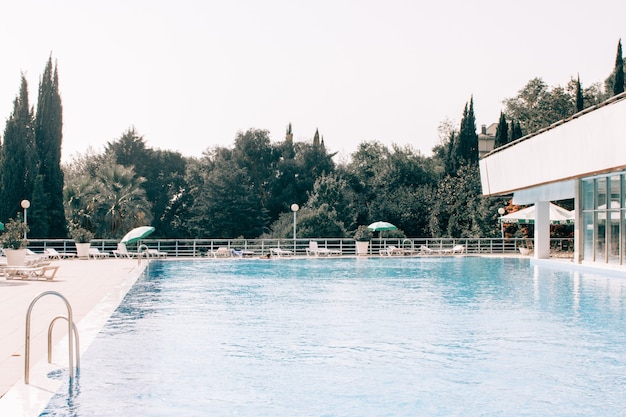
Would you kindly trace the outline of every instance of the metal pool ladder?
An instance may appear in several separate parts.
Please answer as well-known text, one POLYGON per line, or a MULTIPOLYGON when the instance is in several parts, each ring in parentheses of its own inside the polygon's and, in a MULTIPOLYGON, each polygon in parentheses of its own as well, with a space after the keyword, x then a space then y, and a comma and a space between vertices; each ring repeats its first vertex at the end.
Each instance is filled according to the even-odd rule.
POLYGON ((68 348, 69 356, 69 372, 70 382, 74 377, 74 352, 73 337, 75 337, 76 359, 76 369, 78 370, 80 366, 80 355, 78 331, 73 321, 72 309, 67 299, 61 294, 55 291, 46 291, 34 298, 29 307, 26 316, 25 352, 25 371, 24 378, 26 384, 29 384, 30 352, 30 322, 32 310, 38 300, 47 295, 52 295, 57 296, 62 299, 66 306, 68 314, 67 317, 59 316, 53 319, 49 325, 48 334, 48 361, 51 362, 51 346, 52 340, 51 335, 54 323, 59 319, 65 319, 68 324, 68 340, 69 344, 68 348))

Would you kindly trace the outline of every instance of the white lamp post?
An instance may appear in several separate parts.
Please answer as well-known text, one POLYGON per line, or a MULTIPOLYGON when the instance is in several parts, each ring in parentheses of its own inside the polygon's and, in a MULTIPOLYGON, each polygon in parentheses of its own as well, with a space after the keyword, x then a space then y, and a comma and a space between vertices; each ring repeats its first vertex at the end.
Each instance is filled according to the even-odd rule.
MULTIPOLYGON (((498 209, 498 213, 499 213, 501 217, 505 214, 506 210, 502 207, 498 209)), ((504 232, 502 219, 500 217, 501 229, 501 234, 503 241, 504 239, 504 232)))
POLYGON ((296 214, 299 209, 299 205, 295 203, 291 205, 291 209, 293 212, 294 218, 293 223, 293 227, 294 253, 295 255, 296 249, 296 214))
MULTIPOLYGON (((22 200, 20 204, 24 211, 24 223, 27 227, 27 210, 30 206, 30 201, 25 199, 23 200, 22 200)), ((27 232, 25 229, 24 234, 24 239, 28 238, 27 237, 27 232)))

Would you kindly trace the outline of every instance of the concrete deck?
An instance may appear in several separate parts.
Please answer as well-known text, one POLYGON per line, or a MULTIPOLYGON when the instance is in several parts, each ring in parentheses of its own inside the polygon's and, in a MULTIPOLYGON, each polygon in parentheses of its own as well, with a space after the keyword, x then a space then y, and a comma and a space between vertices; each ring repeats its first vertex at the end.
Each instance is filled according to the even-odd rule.
POLYGON ((25 332, 27 311, 32 301, 43 292, 54 291, 63 295, 70 303, 80 339, 80 351, 84 352, 146 266, 146 259, 141 262, 130 259, 104 259, 100 260, 67 260, 53 261, 59 268, 53 281, 10 280, 0 277, 0 416, 38 416, 63 381, 51 380, 45 376, 53 370, 68 367, 67 321, 61 320, 54 325, 52 365, 47 363, 47 337, 49 324, 57 316, 67 316, 67 308, 61 298, 53 295, 47 295, 39 299, 33 308, 31 315, 30 372, 30 385, 24 384, 25 362, 25 332))

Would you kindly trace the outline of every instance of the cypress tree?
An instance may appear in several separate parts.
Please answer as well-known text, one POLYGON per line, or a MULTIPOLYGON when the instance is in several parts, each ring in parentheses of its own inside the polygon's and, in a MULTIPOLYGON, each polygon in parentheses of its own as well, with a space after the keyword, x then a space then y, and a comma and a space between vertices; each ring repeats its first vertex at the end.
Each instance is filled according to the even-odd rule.
POLYGON ((615 66, 615 70, 614 95, 620 94, 620 93, 624 92, 624 66, 622 52, 621 37, 618 43, 616 61, 615 66))
POLYGON ((461 164, 466 163, 476 163, 478 160, 478 136, 476 132, 476 124, 473 106, 473 95, 470 100, 470 103, 465 105, 458 138, 456 142, 456 151, 455 153, 457 161, 461 164))
POLYGON ((578 76, 576 84, 576 112, 580 112, 584 109, 584 105, 582 87, 580 81, 580 77, 578 76))
POLYGON ((33 227, 30 234, 37 237, 44 237, 63 238, 67 236, 67 232, 63 202, 63 185, 64 179, 61 167, 62 123, 62 106, 58 88, 58 71, 56 65, 53 70, 51 57, 49 58, 42 77, 40 81, 36 116, 35 121, 35 140, 39 161, 39 173, 42 177, 43 187, 48 197, 44 204, 46 204, 44 212, 47 218, 41 224, 47 225, 40 229, 33 227))
POLYGON ((319 145, 320 143, 320 137, 318 129, 316 127, 316 129, 313 140, 313 144, 315 145, 319 145))
POLYGON ((45 193, 43 182, 43 175, 38 175, 35 180, 32 196, 31 205, 28 214, 28 225, 30 230, 28 236, 35 238, 43 238, 48 236, 48 221, 47 208, 50 197, 49 193, 45 193))
POLYGON ((501 111, 498 125, 496 131, 495 141, 494 148, 497 148, 504 145, 508 142, 508 124, 505 115, 501 111))
POLYGON ((33 112, 29 105, 28 98, 28 88, 26 78, 22 75, 19 95, 15 98, 13 111, 6 123, 4 134, 4 143, 2 149, 2 197, 0 201, 0 219, 5 220, 14 217, 21 212, 20 202, 24 199, 31 200, 35 180, 37 173, 37 162, 33 126, 33 112))
POLYGON ((521 125, 519 121, 511 121, 511 141, 513 141, 522 137, 523 137, 523 133, 521 127, 521 125))
POLYGON ((458 168, 458 165, 455 156, 456 142, 458 141, 457 136, 453 130, 449 136, 449 140, 445 149, 445 158, 444 162, 446 174, 451 175, 455 173, 458 168))

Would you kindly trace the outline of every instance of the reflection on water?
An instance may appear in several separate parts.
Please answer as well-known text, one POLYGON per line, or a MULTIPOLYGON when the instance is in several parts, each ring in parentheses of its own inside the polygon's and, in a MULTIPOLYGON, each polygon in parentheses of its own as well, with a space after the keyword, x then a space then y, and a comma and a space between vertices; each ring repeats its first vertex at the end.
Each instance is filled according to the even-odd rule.
POLYGON ((139 280, 82 359, 81 374, 73 386, 58 393, 42 416, 232 416, 358 416, 368 415, 413 416, 592 416, 625 414, 622 400, 626 393, 626 335, 623 279, 530 267, 527 259, 485 259, 477 257, 442 258, 257 260, 164 262, 153 265, 150 275, 139 280))

